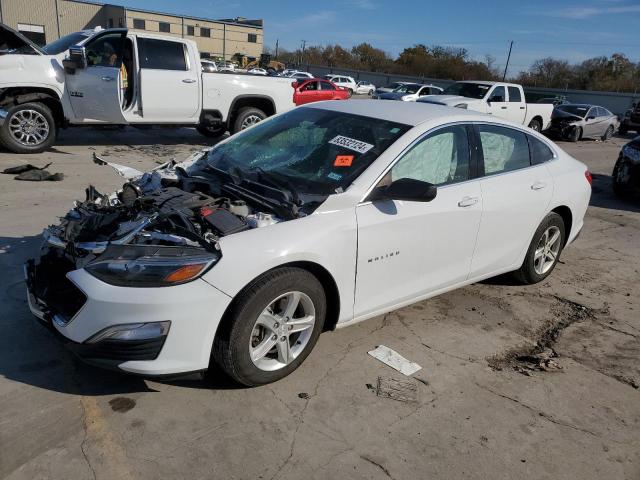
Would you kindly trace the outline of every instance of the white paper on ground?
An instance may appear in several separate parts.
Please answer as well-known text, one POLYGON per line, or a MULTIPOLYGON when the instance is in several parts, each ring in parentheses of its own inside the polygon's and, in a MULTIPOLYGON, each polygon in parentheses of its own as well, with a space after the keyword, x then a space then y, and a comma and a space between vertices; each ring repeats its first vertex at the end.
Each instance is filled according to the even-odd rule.
POLYGON ((135 178, 140 176, 144 173, 134 168, 115 163, 106 161, 101 158, 94 153, 93 158, 94 163, 101 165, 106 165, 112 167, 120 175, 126 179, 130 179, 135 178))
POLYGON ((409 361, 393 350, 383 345, 379 345, 376 349, 368 352, 369 355, 377 359, 405 375, 409 376, 423 368, 416 363, 409 361))

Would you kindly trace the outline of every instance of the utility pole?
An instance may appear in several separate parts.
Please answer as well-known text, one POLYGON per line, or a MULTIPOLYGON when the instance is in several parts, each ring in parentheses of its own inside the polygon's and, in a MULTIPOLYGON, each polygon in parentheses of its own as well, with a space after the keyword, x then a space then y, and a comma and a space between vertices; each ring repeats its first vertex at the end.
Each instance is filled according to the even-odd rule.
POLYGON ((302 65, 304 64, 305 56, 306 40, 302 40, 302 47, 301 60, 300 64, 302 65))
POLYGON ((275 51, 275 59, 279 58, 278 57, 278 51, 279 43, 279 39, 276 40, 275 51))
POLYGON ((511 41, 507 60, 505 67, 503 76, 502 81, 505 81, 508 67, 512 50, 513 44, 515 42, 511 41))

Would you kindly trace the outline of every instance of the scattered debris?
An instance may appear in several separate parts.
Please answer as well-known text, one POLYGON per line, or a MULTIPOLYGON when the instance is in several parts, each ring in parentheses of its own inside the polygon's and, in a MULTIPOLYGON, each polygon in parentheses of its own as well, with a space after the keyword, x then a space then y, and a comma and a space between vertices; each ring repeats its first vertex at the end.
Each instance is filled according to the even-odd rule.
POLYGON ((26 164, 14 167, 5 168, 2 172, 3 174, 16 175, 15 180, 26 181, 61 181, 64 177, 63 173, 58 172, 53 174, 46 170, 52 163, 49 163, 43 167, 37 167, 31 164, 26 164))
POLYGON ((98 165, 105 166, 109 166, 113 168, 120 175, 126 179, 132 179, 143 175, 143 172, 140 171, 133 168, 115 163, 105 161, 93 152, 93 162, 98 165))
POLYGON ((302 392, 298 394, 298 398, 302 399, 306 399, 305 400, 310 398, 310 396, 309 394, 305 392, 302 392))
POLYGON ((405 375, 409 376, 418 371, 423 367, 406 359, 390 348, 380 344, 376 349, 368 352, 369 355, 377 359, 405 375))
POLYGON ((376 396, 388 398, 405 403, 410 403, 417 402, 417 387, 414 382, 405 380, 399 380, 379 376, 377 381, 376 396))

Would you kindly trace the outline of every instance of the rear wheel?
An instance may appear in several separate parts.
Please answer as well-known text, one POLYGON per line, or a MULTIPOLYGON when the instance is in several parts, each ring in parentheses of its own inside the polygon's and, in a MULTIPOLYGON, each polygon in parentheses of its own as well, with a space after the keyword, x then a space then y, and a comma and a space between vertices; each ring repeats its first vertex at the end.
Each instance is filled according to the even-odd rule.
POLYGON ((602 141, 608 141, 613 135, 614 130, 613 126, 609 126, 604 134, 601 138, 602 141))
POLYGON ((263 275, 254 281, 239 294, 220 328, 213 346, 213 359, 234 380, 246 386, 255 386, 277 381, 294 371, 311 352, 323 327, 326 310, 326 299, 323 287, 315 276, 303 269, 286 267, 274 270, 263 275))
POLYGON ((532 119, 528 126, 533 130, 537 132, 539 132, 542 130, 542 126, 540 121, 535 119, 533 121, 532 119))
POLYGON ((234 122, 233 129, 232 133, 236 133, 252 126, 267 118, 267 115, 261 110, 257 108, 253 107, 244 107, 239 110, 234 122))
POLYGON ((536 231, 531 242, 521 268, 513 273, 517 280, 524 284, 532 284, 537 283, 545 279, 554 269, 558 261, 565 242, 565 226, 562 217, 555 212, 551 212, 543 220, 536 231))
POLYGON ((15 153, 39 153, 52 146, 56 138, 56 125, 51 110, 44 104, 35 102, 22 104, 9 108, 4 122, 0 129, 0 139, 6 148, 15 153))
POLYGON ((353 89, 349 88, 347 89, 348 91, 348 96, 350 97, 352 96, 354 92, 353 89))

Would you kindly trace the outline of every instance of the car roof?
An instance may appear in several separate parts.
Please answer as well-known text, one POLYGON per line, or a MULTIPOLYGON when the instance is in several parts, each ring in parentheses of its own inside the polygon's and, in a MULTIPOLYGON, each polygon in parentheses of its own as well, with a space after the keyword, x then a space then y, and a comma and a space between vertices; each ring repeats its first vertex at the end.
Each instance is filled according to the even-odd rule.
POLYGON ((513 83, 503 82, 494 81, 472 80, 462 80, 464 81, 459 81, 455 83, 470 83, 475 84, 494 85, 498 84, 502 85, 514 87, 520 87, 521 85, 513 83))
POLYGON ((438 105, 413 102, 388 102, 377 100, 348 100, 338 102, 334 101, 320 102, 305 105, 305 108, 315 108, 370 117, 415 126, 424 122, 455 116, 467 116, 471 119, 481 119, 488 116, 479 113, 463 109, 438 105))

